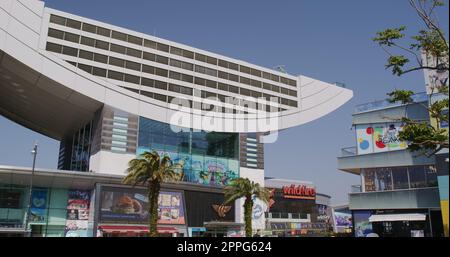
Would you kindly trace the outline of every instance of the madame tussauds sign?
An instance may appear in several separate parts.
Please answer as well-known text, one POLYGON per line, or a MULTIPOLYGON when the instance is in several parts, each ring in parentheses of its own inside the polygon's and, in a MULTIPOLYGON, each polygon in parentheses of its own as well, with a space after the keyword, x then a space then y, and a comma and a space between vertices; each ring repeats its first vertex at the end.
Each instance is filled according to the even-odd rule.
POLYGON ((315 199, 316 195, 316 192, 314 187, 303 185, 295 185, 293 184, 289 186, 283 186, 282 188, 283 196, 284 198, 305 199, 315 199))

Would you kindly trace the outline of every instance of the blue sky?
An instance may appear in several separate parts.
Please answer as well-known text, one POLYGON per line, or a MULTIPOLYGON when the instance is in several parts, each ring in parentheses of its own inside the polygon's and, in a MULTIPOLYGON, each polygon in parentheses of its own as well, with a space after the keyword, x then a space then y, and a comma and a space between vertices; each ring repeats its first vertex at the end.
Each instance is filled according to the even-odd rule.
MULTIPOLYGON (((316 121, 281 132, 277 142, 265 145, 265 168, 267 176, 313 181, 321 193, 331 194, 334 204, 346 202, 350 185, 359 183, 359 177, 338 171, 336 158, 340 153, 340 148, 354 145, 354 131, 350 130, 351 124, 351 115, 354 105, 385 98, 386 93, 395 88, 406 88, 417 91, 424 91, 423 73, 418 72, 397 78, 384 68, 386 57, 383 52, 371 39, 377 31, 393 26, 406 25, 411 33, 423 26, 406 0, 395 1, 389 0, 365 1, 356 0, 336 1, 311 0, 243 1, 232 0, 224 1, 199 0, 193 1, 150 1, 48 0, 46 6, 163 38, 270 68, 283 64, 290 74, 301 74, 328 82, 341 82, 354 91, 354 98, 338 110, 316 121)), ((37 167, 56 168, 59 142, 33 132, 0 116, 0 164, 8 165, 31 166, 31 150, 34 140, 39 142, 37 167)), ((448 12, 441 12, 440 19, 448 35, 448 12)))

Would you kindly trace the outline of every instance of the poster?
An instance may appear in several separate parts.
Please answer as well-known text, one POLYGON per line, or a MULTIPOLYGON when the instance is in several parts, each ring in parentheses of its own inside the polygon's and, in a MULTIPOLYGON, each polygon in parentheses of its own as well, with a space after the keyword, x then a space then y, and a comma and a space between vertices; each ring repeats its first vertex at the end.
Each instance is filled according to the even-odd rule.
POLYGON ((158 224, 185 224, 185 218, 181 192, 161 192, 158 199, 158 224))
POLYGON ((371 212, 369 211, 354 211, 353 214, 355 226, 355 237, 366 237, 371 233, 373 233, 372 223, 368 221, 370 216, 371 216, 371 212))
POLYGON ((372 153, 373 151, 373 139, 372 141, 373 133, 373 129, 372 125, 356 125, 357 143, 358 154, 363 154, 372 153))
POLYGON ((87 237, 87 232, 89 215, 90 199, 90 192, 81 190, 68 190, 68 196, 66 220, 65 237, 87 237))
MULTIPOLYGON (((100 207, 100 218, 101 222, 120 223, 143 224, 148 223, 149 213, 148 208, 149 208, 146 190, 140 189, 118 188, 107 188, 102 189, 100 207)), ((185 224, 184 200, 181 192, 173 192, 161 191, 158 200, 158 224, 185 224)))
POLYGON ((341 212, 334 211, 335 226, 338 227, 352 227, 352 217, 351 213, 341 212))
POLYGON ((36 188, 32 190, 31 208, 30 223, 44 223, 46 222, 47 212, 47 200, 48 190, 44 188, 36 188))
POLYGON ((407 148, 407 143, 399 140, 399 133, 403 128, 401 123, 380 123, 378 124, 360 125, 356 125, 356 132, 357 146, 358 154, 364 154, 397 150, 402 150, 407 148))

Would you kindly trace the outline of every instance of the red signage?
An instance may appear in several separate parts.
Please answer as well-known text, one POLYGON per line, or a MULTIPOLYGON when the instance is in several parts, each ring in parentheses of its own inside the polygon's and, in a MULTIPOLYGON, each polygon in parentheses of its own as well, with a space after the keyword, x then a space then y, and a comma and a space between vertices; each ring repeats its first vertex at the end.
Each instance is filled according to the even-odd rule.
POLYGON ((283 195, 284 198, 303 199, 315 199, 316 193, 315 188, 313 187, 308 186, 304 185, 296 185, 292 184, 291 186, 284 186, 282 187, 283 195))

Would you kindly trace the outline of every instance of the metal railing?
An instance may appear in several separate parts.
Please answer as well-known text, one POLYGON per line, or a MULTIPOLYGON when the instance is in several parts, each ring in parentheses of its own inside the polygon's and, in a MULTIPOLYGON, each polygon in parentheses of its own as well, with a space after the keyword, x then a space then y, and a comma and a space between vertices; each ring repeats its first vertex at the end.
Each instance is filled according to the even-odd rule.
MULTIPOLYGON (((382 109, 390 107, 394 107, 404 105, 400 102, 396 102, 392 103, 386 99, 384 100, 375 101, 371 102, 357 105, 354 108, 354 113, 360 113, 368 111, 382 109)), ((414 103, 423 102, 429 101, 428 100, 428 96, 426 92, 423 92, 412 95, 411 97, 414 103)))
POLYGON ((346 147, 341 149, 341 157, 352 156, 356 156, 357 154, 357 147, 355 146, 351 146, 353 147, 346 147))
POLYGON ((362 191, 362 186, 360 185, 351 185, 351 193, 361 193, 362 191))

